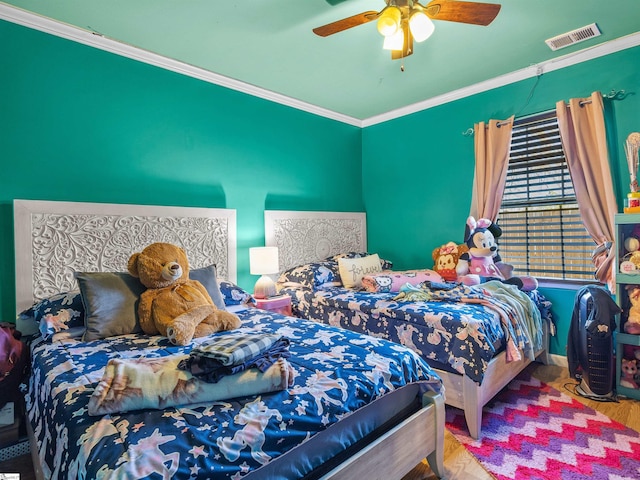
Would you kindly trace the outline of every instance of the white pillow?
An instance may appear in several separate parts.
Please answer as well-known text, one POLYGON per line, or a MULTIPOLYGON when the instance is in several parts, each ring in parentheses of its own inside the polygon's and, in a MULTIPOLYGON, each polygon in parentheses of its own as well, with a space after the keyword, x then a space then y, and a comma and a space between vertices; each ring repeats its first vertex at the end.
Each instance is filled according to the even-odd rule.
POLYGON ((362 278, 366 275, 377 273, 382 271, 380 259, 377 253, 376 254, 358 258, 342 258, 338 259, 339 271, 343 285, 348 288, 360 288, 362 285, 362 278))

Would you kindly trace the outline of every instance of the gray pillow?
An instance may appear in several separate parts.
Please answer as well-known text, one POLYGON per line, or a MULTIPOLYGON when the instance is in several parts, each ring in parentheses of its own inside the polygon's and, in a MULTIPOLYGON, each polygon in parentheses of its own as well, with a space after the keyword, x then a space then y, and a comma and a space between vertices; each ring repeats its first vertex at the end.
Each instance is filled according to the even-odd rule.
MULTIPOLYGON (((138 301, 141 294, 147 289, 137 278, 125 272, 77 272, 75 276, 78 282, 79 287, 85 312, 85 325, 86 329, 83 339, 89 341, 120 335, 141 332, 138 317, 138 301)), ((222 310, 226 309, 222 295, 218 284, 215 265, 190 270, 189 279, 200 281, 206 289, 217 307, 222 310)))
POLYGON ((86 329, 83 339, 89 341, 120 335, 141 332, 137 313, 138 301, 141 293, 146 289, 138 279, 127 273, 113 272, 76 272, 75 276, 78 282, 79 287, 85 312, 85 325, 86 329))
POLYGON ((209 266, 200 268, 198 269, 190 270, 189 275, 190 279, 199 281, 205 288, 209 294, 217 308, 221 310, 226 310, 224 301, 217 278, 217 274, 216 265, 214 264, 209 266))

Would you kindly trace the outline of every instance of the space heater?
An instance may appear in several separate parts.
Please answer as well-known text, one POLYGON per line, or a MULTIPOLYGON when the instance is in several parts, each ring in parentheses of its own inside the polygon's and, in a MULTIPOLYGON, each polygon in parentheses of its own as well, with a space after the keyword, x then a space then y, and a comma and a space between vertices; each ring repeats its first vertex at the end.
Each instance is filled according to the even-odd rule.
POLYGON ((621 311, 614 303, 608 291, 604 288, 592 286, 579 292, 579 298, 575 307, 578 312, 578 323, 570 332, 574 346, 578 368, 575 373, 575 378, 579 379, 580 383, 576 388, 576 392, 581 395, 596 400, 605 400, 614 398, 614 391, 615 367, 613 334, 616 325, 614 316, 621 311), (597 301, 607 300, 607 306, 596 305, 597 301))

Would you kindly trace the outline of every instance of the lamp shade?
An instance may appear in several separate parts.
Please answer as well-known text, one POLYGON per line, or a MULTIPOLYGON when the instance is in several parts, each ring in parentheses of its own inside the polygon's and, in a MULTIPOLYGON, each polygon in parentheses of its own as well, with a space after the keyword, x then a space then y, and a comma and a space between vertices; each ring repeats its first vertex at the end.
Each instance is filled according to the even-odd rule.
POLYGON ((392 35, 396 33, 400 27, 401 19, 401 10, 396 6, 387 6, 382 12, 377 22, 377 27, 380 34, 386 37, 392 35))
POLYGON ((278 247, 254 247, 249 249, 250 257, 250 273, 253 275, 265 275, 274 274, 279 272, 279 266, 278 247))
POLYGON ((414 38, 417 42, 421 42, 427 39, 434 32, 435 28, 433 23, 424 12, 417 10, 411 15, 409 20, 409 24, 411 32, 414 38))
POLYGON ((395 34, 385 37, 383 44, 383 49, 388 50, 395 50, 402 51, 404 46, 404 31, 401 27, 395 34))

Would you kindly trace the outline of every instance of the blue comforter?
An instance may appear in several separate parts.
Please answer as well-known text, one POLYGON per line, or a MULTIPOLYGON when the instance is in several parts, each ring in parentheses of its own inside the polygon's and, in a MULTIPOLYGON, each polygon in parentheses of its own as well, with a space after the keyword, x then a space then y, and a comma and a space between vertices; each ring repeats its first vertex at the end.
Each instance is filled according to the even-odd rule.
POLYGON ((419 297, 414 301, 396 300, 398 293, 374 293, 335 286, 315 289, 286 286, 280 289, 279 293, 291 296, 294 313, 301 317, 363 333, 402 344, 409 347, 435 366, 466 375, 477 383, 481 383, 489 362, 498 352, 508 349, 509 355, 520 355, 530 357, 542 347, 542 322, 549 319, 548 303, 537 291, 526 294, 503 284, 494 286, 489 282, 481 286, 441 292, 430 292, 429 300, 419 297))
MULTIPOLYGON (((39 339, 32 344, 33 365, 27 398, 28 417, 39 447, 38 453, 45 478, 132 478, 237 479, 258 469, 386 393, 413 382, 420 383, 424 391, 441 391, 441 381, 425 361, 410 349, 394 343, 314 322, 297 319, 255 309, 237 312, 242 321, 242 330, 276 334, 290 339, 288 360, 295 372, 293 386, 286 390, 255 396, 235 398, 203 404, 174 407, 161 410, 146 409, 123 414, 92 416, 87 415, 88 402, 104 372, 108 360, 114 358, 160 357, 188 353, 194 344, 183 347, 171 345, 166 338, 158 336, 126 335, 85 343, 73 339, 49 343, 39 339)), ((326 460, 320 452, 317 458, 301 463, 298 469, 301 476, 326 460)))

